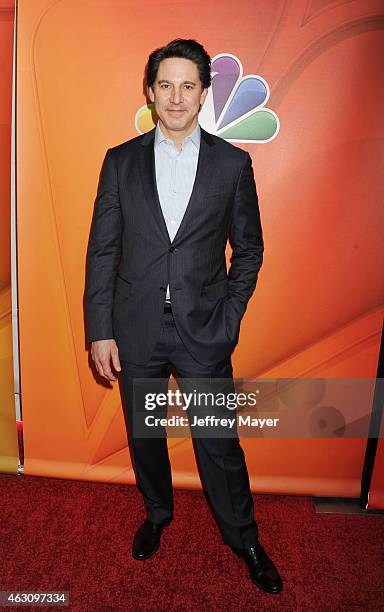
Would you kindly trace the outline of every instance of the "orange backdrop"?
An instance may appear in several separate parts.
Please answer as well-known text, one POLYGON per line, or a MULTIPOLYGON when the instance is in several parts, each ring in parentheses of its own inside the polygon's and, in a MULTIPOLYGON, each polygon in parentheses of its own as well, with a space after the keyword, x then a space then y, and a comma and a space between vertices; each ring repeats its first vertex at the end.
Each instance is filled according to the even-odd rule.
MULTIPOLYGON (((134 482, 117 385, 109 388, 93 377, 85 340, 83 299, 86 249, 99 172, 106 149, 136 135, 134 116, 143 103, 143 69, 150 51, 175 37, 191 37, 202 41, 212 56, 228 51, 241 59, 245 74, 259 74, 269 83, 270 95, 267 106, 279 116, 280 130, 275 140, 264 144, 239 144, 252 155, 265 237, 265 262, 242 325, 240 341, 233 358, 235 376, 375 377, 383 309, 383 286, 379 263, 382 256, 383 212, 379 178, 383 162, 383 130, 382 33, 381 1, 326 2, 251 0, 193 2, 154 0, 150 3, 125 0, 20 0, 18 17, 17 116, 17 161, 20 348, 25 447, 25 472, 31 474, 119 482, 134 482)), ((357 497, 366 440, 289 440, 243 439, 253 490, 357 497)), ((190 440, 169 439, 175 486, 200 487, 190 440)))

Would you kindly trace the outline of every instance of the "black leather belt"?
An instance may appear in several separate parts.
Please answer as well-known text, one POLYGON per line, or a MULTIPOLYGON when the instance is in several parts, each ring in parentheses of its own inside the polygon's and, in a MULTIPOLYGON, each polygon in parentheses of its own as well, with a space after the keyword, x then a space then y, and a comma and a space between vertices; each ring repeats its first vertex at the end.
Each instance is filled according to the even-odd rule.
POLYGON ((171 313, 172 311, 171 303, 169 302, 165 302, 164 305, 164 313, 171 313))

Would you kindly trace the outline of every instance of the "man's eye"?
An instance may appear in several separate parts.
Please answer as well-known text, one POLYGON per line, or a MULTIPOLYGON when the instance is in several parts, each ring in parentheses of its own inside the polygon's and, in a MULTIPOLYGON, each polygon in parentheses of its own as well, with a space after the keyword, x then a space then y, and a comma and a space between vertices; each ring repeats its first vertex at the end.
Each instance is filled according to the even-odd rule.
POLYGON ((161 87, 162 88, 164 89, 169 87, 169 85, 167 84, 162 84, 161 87))
POLYGON ((191 85, 186 85, 186 87, 185 85, 186 89, 191 90, 193 89, 193 86, 191 85))

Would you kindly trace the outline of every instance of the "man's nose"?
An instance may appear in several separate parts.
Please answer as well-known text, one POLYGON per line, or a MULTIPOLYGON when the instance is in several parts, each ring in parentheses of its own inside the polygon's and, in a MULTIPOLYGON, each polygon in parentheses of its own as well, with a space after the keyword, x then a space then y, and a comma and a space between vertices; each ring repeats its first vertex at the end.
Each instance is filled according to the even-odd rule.
POLYGON ((170 101, 175 104, 178 104, 182 102, 182 93, 181 89, 177 88, 173 88, 171 94, 171 96, 170 101))

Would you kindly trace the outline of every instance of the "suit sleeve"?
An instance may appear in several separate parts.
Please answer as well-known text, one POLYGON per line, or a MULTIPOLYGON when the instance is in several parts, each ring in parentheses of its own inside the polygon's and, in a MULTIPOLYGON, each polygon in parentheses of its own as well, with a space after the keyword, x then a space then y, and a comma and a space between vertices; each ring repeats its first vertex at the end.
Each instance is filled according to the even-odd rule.
POLYGON ((86 281, 85 298, 87 325, 87 338, 90 343, 97 340, 113 339, 113 330, 112 317, 115 281, 121 253, 122 216, 120 203, 116 168, 111 150, 108 149, 104 159, 100 175, 89 239, 86 262, 86 281))
POLYGON ((241 171, 236 189, 231 221, 229 228, 229 240, 232 250, 228 275, 228 301, 232 308, 236 320, 240 322, 247 308, 247 304, 255 289, 257 281, 258 274, 262 264, 264 247, 258 202, 258 199, 250 155, 247 153, 246 161, 241 171))

